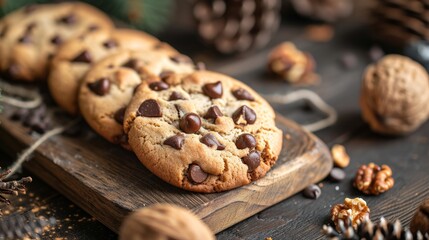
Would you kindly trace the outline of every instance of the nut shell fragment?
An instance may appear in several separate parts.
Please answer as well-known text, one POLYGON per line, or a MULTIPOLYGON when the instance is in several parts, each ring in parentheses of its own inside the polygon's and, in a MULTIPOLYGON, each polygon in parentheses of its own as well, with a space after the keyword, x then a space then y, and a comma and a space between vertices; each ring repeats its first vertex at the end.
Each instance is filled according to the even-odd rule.
POLYGON ((334 162, 335 165, 341 168, 344 168, 348 166, 350 162, 350 158, 346 151, 345 147, 337 144, 333 146, 331 150, 331 154, 333 158, 334 162))

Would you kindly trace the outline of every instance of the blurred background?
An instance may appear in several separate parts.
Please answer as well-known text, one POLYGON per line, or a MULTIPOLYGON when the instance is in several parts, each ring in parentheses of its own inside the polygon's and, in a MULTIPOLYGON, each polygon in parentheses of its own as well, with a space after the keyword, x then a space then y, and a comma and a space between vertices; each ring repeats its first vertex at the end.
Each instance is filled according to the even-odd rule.
MULTIPOLYGON (((199 55, 205 55, 228 56, 248 53, 265 47, 276 38, 278 31, 289 31, 289 28, 300 27, 305 30, 304 37, 313 42, 328 42, 335 36, 335 29, 339 28, 353 18, 353 22, 359 22, 364 30, 360 32, 362 41, 368 41, 381 46, 391 52, 403 52, 424 63, 425 56, 421 56, 421 52, 416 53, 414 45, 410 51, 410 45, 429 38, 429 34, 426 26, 429 22, 429 18, 426 14, 429 8, 429 4, 425 1, 371 0, 360 1, 354 0, 180 0, 84 0, 99 8, 115 19, 118 26, 137 28, 148 32, 168 42, 183 52, 192 55, 197 50, 199 55), (190 40, 200 39, 190 44, 190 40), (279 27, 284 25, 293 27, 279 27)), ((1 16, 21 7, 36 3, 42 3, 61 2, 57 0, 0 0, 0 12, 1 16)), ((280 36, 282 41, 288 40, 287 33, 280 36)), ((425 46, 424 42, 419 44, 425 46)))

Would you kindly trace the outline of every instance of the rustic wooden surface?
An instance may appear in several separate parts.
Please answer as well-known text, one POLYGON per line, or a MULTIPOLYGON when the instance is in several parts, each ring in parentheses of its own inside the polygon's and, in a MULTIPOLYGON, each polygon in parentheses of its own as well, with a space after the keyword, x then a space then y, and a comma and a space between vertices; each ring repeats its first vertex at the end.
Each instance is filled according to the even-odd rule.
MULTIPOLYGON (((182 51, 207 62, 210 68, 230 74, 247 83, 263 94, 285 93, 299 88, 277 81, 265 73, 264 68, 265 58, 269 48, 284 40, 294 41, 299 47, 313 54, 318 64, 318 71, 323 79, 320 84, 309 88, 317 93, 337 110, 339 114, 338 124, 315 134, 330 146, 337 143, 345 145, 352 159, 350 166, 346 168, 347 178, 339 183, 333 183, 327 180, 323 181, 322 196, 316 200, 307 199, 298 194, 267 209, 217 234, 218 239, 262 239, 269 237, 276 239, 323 239, 320 232, 322 225, 329 223, 329 210, 332 205, 343 201, 345 197, 364 197, 371 209, 371 218, 375 220, 382 216, 390 220, 400 219, 407 226, 415 210, 422 200, 429 197, 429 123, 424 124, 417 132, 405 137, 385 137, 372 133, 368 126, 362 121, 358 104, 360 77, 365 66, 369 63, 368 50, 373 44, 363 23, 358 19, 350 19, 335 26, 335 38, 326 43, 317 43, 305 39, 305 28, 303 22, 286 22, 272 43, 266 49, 230 58, 219 57, 200 44, 187 44, 188 39, 194 39, 194 35, 186 35, 179 38, 163 38, 182 51), (353 189, 351 182, 358 167, 362 164, 371 162, 384 163, 392 167, 395 180, 394 188, 379 196, 366 196, 353 189), (338 61, 346 51, 358 56, 358 65, 352 69, 344 69, 338 61)), ((13 206, 35 207, 43 215, 51 215, 57 217, 61 224, 47 234, 48 238, 54 236, 72 239, 114 239, 118 237, 40 180, 36 178, 34 183, 30 185, 30 194, 13 200, 13 206)), ((309 122, 321 118, 320 114, 303 110, 304 103, 299 103, 291 106, 275 106, 277 110, 301 123, 309 122)))
MULTIPOLYGON (((117 232, 124 217, 134 210, 156 203, 170 203, 185 207, 191 210, 207 223, 212 230, 217 233, 298 192, 308 185, 319 181, 327 175, 332 166, 332 161, 327 147, 313 135, 305 131, 295 123, 287 121, 277 125, 284 130, 285 138, 282 151, 277 162, 271 171, 263 178, 249 185, 225 192, 210 194, 201 194, 188 192, 172 186, 162 181, 143 167, 133 153, 111 144, 100 137, 87 127, 78 137, 56 136, 46 142, 36 150, 32 161, 27 162, 24 166, 34 175, 39 177, 111 229, 117 232)), ((20 151, 35 141, 38 137, 27 134, 29 130, 20 123, 9 119, 16 108, 5 106, 3 113, 0 117, 0 143, 3 150, 10 154, 20 151)), ((58 120, 56 126, 61 126, 58 120)))

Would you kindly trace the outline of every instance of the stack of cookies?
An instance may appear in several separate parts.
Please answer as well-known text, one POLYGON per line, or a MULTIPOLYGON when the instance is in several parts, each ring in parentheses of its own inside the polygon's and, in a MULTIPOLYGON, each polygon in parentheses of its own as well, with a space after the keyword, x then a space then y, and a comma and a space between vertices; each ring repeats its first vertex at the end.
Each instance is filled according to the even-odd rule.
POLYGON ((154 37, 139 31, 127 29, 115 29, 110 19, 101 12, 83 3, 74 2, 46 5, 29 6, 11 13, 0 21, 0 70, 10 78, 25 81, 38 81, 47 79, 51 94, 60 107, 73 115, 81 114, 91 127, 108 141, 133 151, 144 165, 153 173, 168 183, 187 190, 199 192, 217 192, 232 189, 249 183, 264 176, 278 158, 282 144, 282 132, 275 125, 273 108, 253 90, 241 82, 219 73, 207 71, 194 65, 191 59, 154 37))

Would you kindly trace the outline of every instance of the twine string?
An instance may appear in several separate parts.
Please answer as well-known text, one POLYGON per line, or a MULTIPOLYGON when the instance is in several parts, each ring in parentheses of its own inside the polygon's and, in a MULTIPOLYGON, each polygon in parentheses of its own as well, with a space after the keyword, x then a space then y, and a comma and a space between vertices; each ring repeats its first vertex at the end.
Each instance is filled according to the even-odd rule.
POLYGON ((18 158, 11 167, 10 169, 10 173, 8 174, 6 178, 8 178, 18 171, 21 167, 22 165, 37 148, 47 140, 52 137, 58 135, 62 133, 66 130, 74 126, 80 122, 81 118, 77 118, 72 120, 67 124, 63 126, 58 127, 46 132, 36 141, 32 144, 20 154, 18 158))
MULTIPOLYGON (((302 127, 308 131, 313 132, 326 128, 336 123, 338 117, 335 109, 329 105, 318 95, 312 91, 303 89, 304 90, 299 90, 283 95, 279 94, 267 95, 263 96, 271 103, 280 104, 289 104, 301 100, 305 100, 310 103, 320 111, 324 113, 327 117, 321 120, 308 124, 303 124, 302 127)), ((276 111, 276 116, 277 120, 283 124, 286 124, 287 118, 280 113, 276 111)))
POLYGON ((40 94, 37 90, 31 89, 27 89, 21 86, 16 86, 8 83, 4 81, 0 81, 0 89, 1 93, 5 93, 0 97, 0 102, 13 106, 21 108, 30 109, 36 108, 42 104, 42 98, 40 94), (27 100, 22 100, 16 97, 12 97, 13 95, 17 96, 23 99, 29 99, 27 100))

